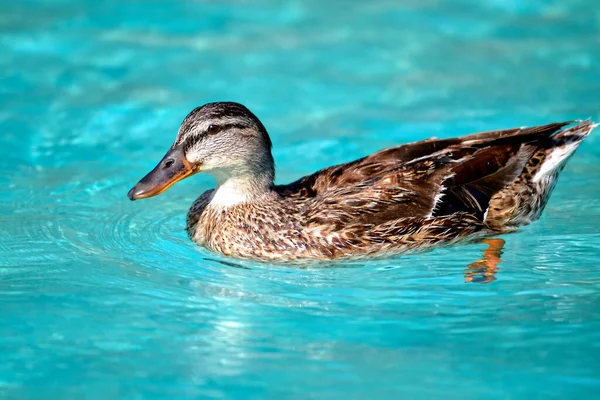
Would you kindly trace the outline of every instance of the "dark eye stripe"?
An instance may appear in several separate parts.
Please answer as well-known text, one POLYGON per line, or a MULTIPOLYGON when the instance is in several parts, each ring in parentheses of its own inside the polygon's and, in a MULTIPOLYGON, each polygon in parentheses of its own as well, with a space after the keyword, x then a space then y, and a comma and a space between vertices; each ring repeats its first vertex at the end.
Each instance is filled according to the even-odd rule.
POLYGON ((244 129, 249 127, 250 126, 245 124, 239 123, 229 123, 231 124, 216 125, 219 127, 219 131, 220 131, 232 128, 244 129))
MULTIPOLYGON (((213 134, 206 132, 199 135, 193 135, 189 136, 183 140, 182 145, 185 152, 186 152, 197 142, 202 139, 208 134, 213 134)), ((215 133, 218 133, 227 129, 235 128, 240 129, 244 129, 249 127, 249 125, 241 123, 231 123, 227 124, 215 124, 218 128, 215 133)))

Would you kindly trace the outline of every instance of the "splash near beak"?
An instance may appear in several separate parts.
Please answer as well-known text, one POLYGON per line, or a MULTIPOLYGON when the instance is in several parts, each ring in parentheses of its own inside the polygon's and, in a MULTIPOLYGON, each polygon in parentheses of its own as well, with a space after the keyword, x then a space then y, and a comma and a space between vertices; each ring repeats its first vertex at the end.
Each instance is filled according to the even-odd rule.
POLYGON ((154 169, 138 182, 128 193, 128 197, 131 201, 152 197, 158 195, 165 191, 177 182, 200 171, 200 168, 190 163, 186 158, 181 148, 172 148, 167 153, 154 169))

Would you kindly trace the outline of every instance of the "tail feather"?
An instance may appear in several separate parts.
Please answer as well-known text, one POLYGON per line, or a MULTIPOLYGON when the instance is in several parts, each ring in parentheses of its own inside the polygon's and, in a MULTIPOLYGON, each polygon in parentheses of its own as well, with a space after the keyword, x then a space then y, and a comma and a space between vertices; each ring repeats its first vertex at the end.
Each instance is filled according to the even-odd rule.
POLYGON ((504 231, 510 231, 534 221, 539 218, 556 184, 559 174, 564 168, 567 162, 582 142, 598 124, 594 124, 588 119, 572 127, 558 132, 537 143, 529 143, 528 146, 536 146, 536 148, 520 174, 514 181, 492 197, 488 210, 485 217, 485 221, 491 228, 504 231))
POLYGON ((569 159, 582 142, 598 124, 594 124, 588 119, 571 128, 562 131, 552 137, 551 146, 545 152, 545 157, 539 168, 533 177, 532 182, 537 183, 544 179, 550 179, 555 180, 566 164, 569 159))

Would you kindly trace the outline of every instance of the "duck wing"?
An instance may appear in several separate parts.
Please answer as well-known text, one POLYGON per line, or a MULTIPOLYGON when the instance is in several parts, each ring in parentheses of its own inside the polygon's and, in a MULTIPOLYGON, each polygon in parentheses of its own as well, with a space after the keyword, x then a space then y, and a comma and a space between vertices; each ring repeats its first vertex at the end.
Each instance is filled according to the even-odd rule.
POLYGON ((376 224, 408 217, 436 217, 461 212, 470 213, 482 221, 492 195, 515 179, 521 172, 537 145, 542 141, 549 140, 553 134, 570 123, 564 122, 529 128, 519 128, 479 133, 458 138, 442 139, 430 139, 383 150, 358 160, 324 169, 278 189, 287 198, 302 205, 304 217, 309 223, 333 225, 339 227, 354 223, 361 224, 376 224))

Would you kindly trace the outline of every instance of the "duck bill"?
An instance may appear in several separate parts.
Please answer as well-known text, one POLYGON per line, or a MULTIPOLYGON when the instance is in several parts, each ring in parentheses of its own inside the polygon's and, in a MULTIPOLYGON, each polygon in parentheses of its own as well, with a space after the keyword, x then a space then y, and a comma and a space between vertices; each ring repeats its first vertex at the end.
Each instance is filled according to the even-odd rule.
POLYGON ((193 165, 187 160, 183 151, 181 148, 173 148, 167 152, 163 158, 154 169, 138 182, 128 193, 128 197, 131 201, 152 197, 161 194, 177 182, 196 173, 200 170, 197 166, 193 165))

